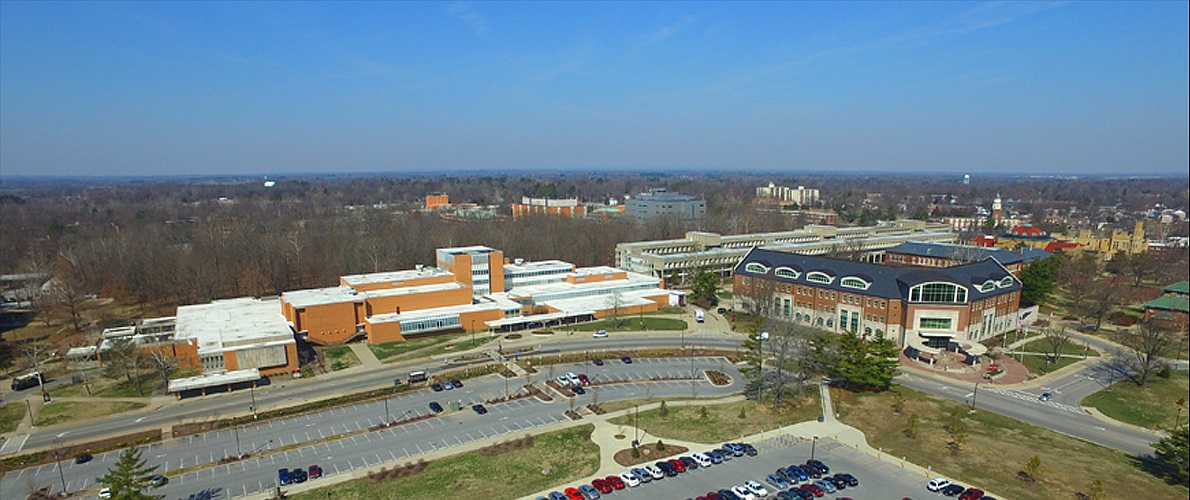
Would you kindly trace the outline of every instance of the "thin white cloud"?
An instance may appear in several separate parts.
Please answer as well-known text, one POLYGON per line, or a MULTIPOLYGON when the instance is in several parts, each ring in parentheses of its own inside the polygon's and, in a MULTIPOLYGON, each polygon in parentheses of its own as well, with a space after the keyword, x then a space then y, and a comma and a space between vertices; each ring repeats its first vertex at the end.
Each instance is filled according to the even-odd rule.
POLYGON ((449 14, 461 21, 473 30, 477 36, 482 37, 485 33, 488 25, 487 19, 468 2, 455 2, 450 5, 447 10, 449 14))
POLYGON ((645 48, 662 42, 678 34, 695 25, 703 17, 698 15, 688 14, 679 19, 676 23, 664 26, 657 30, 643 42, 636 48, 645 48))

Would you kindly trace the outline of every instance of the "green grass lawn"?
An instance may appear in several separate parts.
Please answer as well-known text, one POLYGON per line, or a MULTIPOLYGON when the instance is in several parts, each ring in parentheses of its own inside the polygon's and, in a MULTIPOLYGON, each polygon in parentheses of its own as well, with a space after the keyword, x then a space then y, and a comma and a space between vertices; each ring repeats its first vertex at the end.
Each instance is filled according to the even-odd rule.
POLYGON ((687 329, 688 325, 686 321, 679 319, 662 317, 640 316, 621 316, 619 326, 615 325, 613 320, 607 319, 560 328, 559 331, 572 329, 578 331, 591 332, 599 330, 618 331, 640 331, 644 330, 679 331, 687 329))
POLYGON ((441 344, 446 344, 458 339, 459 335, 443 335, 441 336, 435 336, 411 339, 380 344, 369 344, 368 346, 381 361, 388 361, 393 358, 407 354, 417 350, 441 344))
POLYGON ((37 415, 36 422, 38 426, 46 426, 81 419, 99 417, 145 407, 144 403, 116 401, 117 402, 88 402, 84 403, 68 402, 56 402, 43 406, 37 415))
POLYGON ((0 407, 0 433, 6 433, 14 431, 22 421, 28 418, 25 406, 16 402, 10 402, 0 407))
MULTIPOLYGON (((1083 344, 1071 341, 1065 344, 1061 350, 1061 354, 1069 355, 1082 356, 1085 354, 1089 357, 1097 357, 1101 354, 1094 349, 1087 350, 1083 344)), ((1045 338, 1040 338, 1029 342, 1019 348, 1020 351, 1046 353, 1050 352, 1052 348, 1049 343, 1045 338)))
POLYGON ((480 452, 470 452, 432 461, 421 474, 375 483, 355 479, 332 487, 289 496, 296 500, 315 500, 327 498, 328 490, 333 490, 333 498, 341 500, 460 498, 507 499, 520 497, 551 488, 561 490, 571 482, 594 473, 599 468, 599 447, 589 440, 593 425, 584 425, 537 436, 532 446, 495 455, 487 455, 480 452))
POLYGON ((1027 368, 1030 373, 1037 375, 1045 374, 1081 361, 1081 358, 1069 358, 1063 357, 1051 362, 1047 364, 1045 355, 1020 355, 1013 358, 1022 360, 1022 364, 1027 368))
POLYGON ((333 372, 361 364, 358 358, 349 346, 335 346, 337 347, 323 348, 322 353, 333 372))
MULTIPOLYGON (((1084 406, 1094 407, 1108 417, 1124 422, 1152 429, 1159 429, 1171 425, 1179 415, 1177 403, 1180 399, 1185 406, 1190 388, 1190 371, 1172 371, 1170 379, 1162 378, 1154 374, 1149 377, 1143 389, 1130 380, 1122 381, 1087 397, 1080 403, 1084 406)), ((1179 413, 1182 421, 1189 417, 1187 410, 1184 406, 1179 413)))
POLYGON ((798 401, 798 405, 774 410, 770 404, 759 405, 754 401, 745 401, 722 404, 690 405, 686 406, 668 405, 668 416, 662 418, 659 408, 641 412, 637 415, 631 413, 612 419, 611 423, 631 427, 635 423, 650 434, 660 438, 705 443, 717 443, 804 421, 816 419, 820 413, 819 398, 808 396, 798 401), (745 418, 740 418, 741 408, 745 418), (704 416, 702 408, 707 409, 704 416))
POLYGON ((88 394, 86 385, 81 382, 59 386, 50 391, 51 395, 55 397, 148 397, 153 395, 156 386, 163 385, 159 374, 151 371, 144 371, 141 376, 141 386, 144 391, 143 396, 138 392, 135 383, 129 382, 125 377, 109 378, 101 375, 93 370, 88 376, 87 382, 90 387, 90 394, 88 394))
POLYGON ((1088 486, 1095 479, 1101 479, 1107 498, 1188 498, 1186 487, 1171 485, 1147 472, 1140 463, 1127 454, 982 410, 971 415, 964 404, 941 399, 903 387, 897 388, 905 397, 904 409, 899 415, 892 410, 894 399, 890 393, 853 393, 833 389, 834 400, 841 402, 841 420, 863 431, 870 445, 893 457, 906 457, 909 461, 924 467, 931 467, 935 473, 980 486, 999 497, 1042 500, 1075 498, 1076 493, 1089 493, 1088 486), (951 413, 957 413, 967 428, 967 439, 957 454, 947 449, 949 434, 943 429, 951 413), (1026 483, 1016 477, 1033 455, 1040 459, 1043 472, 1035 483, 1026 483), (919 420, 917 436, 912 438, 904 434, 910 414, 916 414, 919 420))

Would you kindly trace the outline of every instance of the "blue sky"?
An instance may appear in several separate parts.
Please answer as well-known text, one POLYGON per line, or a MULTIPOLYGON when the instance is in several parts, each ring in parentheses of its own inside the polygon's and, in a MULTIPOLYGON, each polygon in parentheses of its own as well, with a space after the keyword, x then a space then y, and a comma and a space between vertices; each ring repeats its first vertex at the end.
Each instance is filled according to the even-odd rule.
POLYGON ((0 1, 0 173, 7 175, 127 175, 537 169, 680 169, 1186 175, 1190 154, 1190 20, 1187 2, 968 3, 964 2, 573 3, 243 2, 28 3, 0 1))

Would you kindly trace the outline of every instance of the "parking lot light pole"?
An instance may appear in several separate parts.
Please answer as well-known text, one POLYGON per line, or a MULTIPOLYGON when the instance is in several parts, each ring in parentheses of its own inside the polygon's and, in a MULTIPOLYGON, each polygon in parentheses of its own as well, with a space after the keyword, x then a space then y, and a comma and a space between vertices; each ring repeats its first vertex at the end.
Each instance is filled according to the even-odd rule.
POLYGON ((386 418, 385 422, 387 423, 391 423, 392 422, 389 410, 388 397, 384 398, 384 402, 386 418))
POLYGON ((65 496, 67 492, 67 488, 62 469, 60 461, 59 450, 55 448, 54 452, 55 460, 62 484, 62 496, 65 496))
POLYGON ((815 435, 814 437, 813 435, 812 447, 811 459, 812 461, 815 457, 816 445, 817 439, 818 441, 819 436, 815 435))

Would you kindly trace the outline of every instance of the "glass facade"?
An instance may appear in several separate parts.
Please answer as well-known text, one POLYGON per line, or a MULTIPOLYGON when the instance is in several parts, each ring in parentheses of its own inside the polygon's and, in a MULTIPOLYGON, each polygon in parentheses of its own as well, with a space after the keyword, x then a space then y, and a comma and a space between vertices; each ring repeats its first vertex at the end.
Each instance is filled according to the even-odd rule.
POLYGON ((909 298, 909 302, 936 303, 954 303, 959 304, 966 303, 967 299, 967 288, 952 283, 938 282, 932 283, 926 283, 914 286, 910 289, 909 298))

